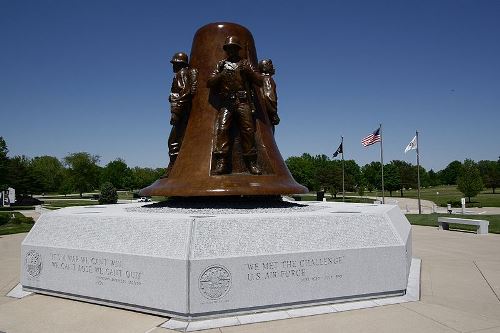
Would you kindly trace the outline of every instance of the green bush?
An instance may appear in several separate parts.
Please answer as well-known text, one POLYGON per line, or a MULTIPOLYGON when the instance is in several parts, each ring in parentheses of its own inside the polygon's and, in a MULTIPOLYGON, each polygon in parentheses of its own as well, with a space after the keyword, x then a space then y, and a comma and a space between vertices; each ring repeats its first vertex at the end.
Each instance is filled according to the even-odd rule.
POLYGON ((456 208, 460 208, 461 206, 461 201, 455 200, 448 200, 447 203, 443 203, 439 206, 443 207, 447 207, 447 204, 451 204, 451 207, 456 208))
POLYGON ((10 214, 0 214, 0 225, 3 225, 9 223, 10 219, 11 219, 10 214))
POLYGON ((10 223, 13 224, 19 225, 24 223, 25 224, 34 224, 34 222, 33 218, 29 217, 22 216, 18 216, 14 218, 11 218, 10 223))
POLYGON ((0 207, 0 211, 11 211, 28 210, 33 210, 36 208, 33 206, 13 206, 9 207, 0 207))
POLYGON ((113 185, 113 184, 109 182, 105 182, 101 187, 100 191, 101 193, 99 199, 99 204, 113 204, 117 203, 118 197, 118 195, 116 189, 113 185))

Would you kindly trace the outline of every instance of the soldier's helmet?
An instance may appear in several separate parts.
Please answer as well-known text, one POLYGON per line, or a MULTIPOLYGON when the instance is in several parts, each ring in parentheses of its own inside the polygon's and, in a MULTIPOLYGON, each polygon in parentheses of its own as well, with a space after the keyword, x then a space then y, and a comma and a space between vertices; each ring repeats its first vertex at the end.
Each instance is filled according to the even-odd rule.
POLYGON ((272 75, 274 74, 274 67, 271 59, 265 59, 260 61, 259 60, 258 68, 261 73, 268 73, 272 75))
POLYGON ((235 45, 236 46, 240 49, 242 48, 238 37, 234 36, 228 36, 225 41, 223 48, 225 50, 227 50, 227 47, 231 45, 235 45))
POLYGON ((179 52, 174 54, 171 61, 170 61, 172 64, 177 63, 181 63, 188 64, 188 56, 186 53, 182 52, 179 52))

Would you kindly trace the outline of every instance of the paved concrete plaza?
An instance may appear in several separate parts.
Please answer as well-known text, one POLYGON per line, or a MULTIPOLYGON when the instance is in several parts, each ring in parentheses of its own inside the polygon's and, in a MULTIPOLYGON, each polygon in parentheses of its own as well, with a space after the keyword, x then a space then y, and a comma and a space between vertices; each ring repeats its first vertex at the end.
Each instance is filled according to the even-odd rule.
MULTIPOLYGON (((487 333, 500 332, 500 235, 490 234, 485 236, 455 231, 440 231, 433 227, 413 226, 413 238, 414 256, 422 259, 421 286, 421 301, 415 302, 328 314, 208 330, 202 332, 273 332, 405 332, 476 332, 487 333)), ((161 317, 42 295, 33 295, 20 299, 4 296, 19 283, 20 244, 26 234, 0 236, 0 331, 9 333, 22 332, 148 332, 161 333, 174 332, 158 327, 167 320, 161 317)))

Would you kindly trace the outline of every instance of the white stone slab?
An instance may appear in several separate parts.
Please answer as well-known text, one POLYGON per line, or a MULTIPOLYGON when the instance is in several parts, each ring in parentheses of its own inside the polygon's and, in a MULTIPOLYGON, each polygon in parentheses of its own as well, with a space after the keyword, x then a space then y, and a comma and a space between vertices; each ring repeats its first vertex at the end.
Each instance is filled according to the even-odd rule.
POLYGON ((188 321, 174 319, 170 319, 161 325, 160 327, 173 330, 177 330, 182 331, 186 330, 189 323, 188 321))
POLYGON ((278 320, 286 319, 290 318, 289 314, 285 311, 271 311, 273 312, 268 312, 252 314, 248 315, 238 316, 238 320, 241 324, 245 324, 263 322, 278 320))
POLYGON ((373 300, 373 301, 376 305, 380 305, 380 306, 384 305, 388 305, 404 303, 408 302, 408 299, 405 294, 405 296, 389 297, 378 299, 373 300))
POLYGON ((6 296, 14 298, 19 298, 17 299, 23 298, 32 294, 32 292, 23 291, 22 286, 20 283, 16 285, 6 296))
MULTIPOLYGON (((375 298, 369 301, 357 301, 333 304, 302 307, 286 310, 287 317, 293 318, 331 313, 355 310, 393 304, 397 304, 420 300, 420 296, 419 291, 414 295, 408 294, 402 296, 379 298, 375 298)), ((252 314, 207 320, 201 322, 209 322, 208 325, 191 326, 188 321, 171 319, 160 327, 181 331, 191 331, 202 330, 208 328, 217 328, 235 325, 235 319, 239 324, 236 325, 250 324, 275 320, 287 319, 281 310, 261 313, 260 315, 252 314), (218 320, 220 319, 228 319, 226 320, 218 320)), ((417 258, 412 258, 411 271, 408 283, 407 290, 410 290, 410 285, 417 286, 415 290, 419 290, 420 282, 420 276, 421 260, 417 258)))
POLYGON ((416 301, 420 300, 420 285, 421 263, 421 259, 416 258, 412 258, 412 262, 407 286, 405 295, 408 301, 416 301))
POLYGON ((224 318, 220 318, 212 319, 197 321, 191 321, 187 327, 186 331, 195 331, 208 329, 241 325, 237 317, 226 317, 224 318))
POLYGON ((292 318, 299 317, 309 316, 337 312, 337 310, 331 305, 319 305, 321 306, 316 306, 300 308, 293 309, 287 310, 288 315, 292 318))
MULTIPOLYGON (((21 284, 28 290, 168 316, 198 321, 202 319, 299 307, 404 294, 407 286, 411 260, 411 226, 396 206, 334 203, 321 203, 290 208, 252 210, 218 209, 141 208, 139 204, 127 204, 68 208, 45 214, 37 222, 22 244, 22 265, 21 284)), ((271 316, 281 315, 290 316, 287 312, 273 311, 271 316)))
POLYGON ((333 305, 334 309, 338 311, 339 312, 348 311, 367 308, 375 307, 378 305, 375 301, 371 300, 368 300, 364 301, 359 301, 351 302, 336 304, 333 305))

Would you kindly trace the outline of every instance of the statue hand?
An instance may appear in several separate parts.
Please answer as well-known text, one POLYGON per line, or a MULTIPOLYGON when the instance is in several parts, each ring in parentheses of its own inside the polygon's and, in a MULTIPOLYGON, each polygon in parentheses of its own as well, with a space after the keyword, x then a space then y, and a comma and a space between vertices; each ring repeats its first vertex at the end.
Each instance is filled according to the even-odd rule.
POLYGON ((241 72, 246 74, 250 72, 252 72, 252 70, 249 65, 249 64, 245 62, 243 63, 242 63, 239 69, 241 72))
POLYGON ((278 125, 280 121, 280 119, 278 115, 276 114, 272 116, 271 119, 271 124, 274 125, 278 125))

